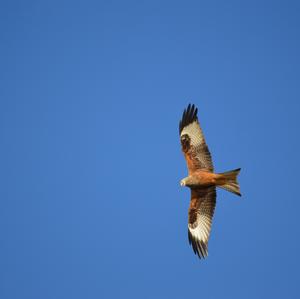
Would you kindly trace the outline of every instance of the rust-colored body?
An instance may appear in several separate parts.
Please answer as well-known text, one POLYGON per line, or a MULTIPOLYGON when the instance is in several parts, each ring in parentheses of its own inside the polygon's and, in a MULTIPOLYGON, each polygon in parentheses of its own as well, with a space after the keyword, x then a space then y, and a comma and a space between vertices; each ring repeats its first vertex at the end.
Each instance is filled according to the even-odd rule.
POLYGON ((189 174, 189 176, 194 178, 194 179, 197 183, 197 185, 202 187, 215 186, 217 182, 217 175, 213 173, 206 171, 201 170, 197 170, 189 174))
POLYGON ((191 187, 196 186, 202 188, 213 186, 220 186, 225 184, 226 182, 226 176, 222 174, 218 174, 214 173, 204 170, 198 170, 192 171, 189 172, 189 176, 186 179, 186 186, 190 186, 191 187))

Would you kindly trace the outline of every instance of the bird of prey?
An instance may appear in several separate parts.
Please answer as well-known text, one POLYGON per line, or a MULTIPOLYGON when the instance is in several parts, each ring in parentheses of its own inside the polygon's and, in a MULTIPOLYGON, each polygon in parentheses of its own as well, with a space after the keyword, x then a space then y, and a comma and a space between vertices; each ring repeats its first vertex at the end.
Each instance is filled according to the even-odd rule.
POLYGON ((205 258, 208 254, 208 241, 210 233, 212 221, 216 203, 216 187, 220 187, 237 195, 241 196, 239 185, 237 181, 237 176, 240 172, 240 168, 230 171, 222 173, 214 173, 212 159, 202 131, 200 127, 197 115, 198 109, 193 105, 189 104, 183 113, 182 118, 179 124, 179 130, 181 146, 187 164, 188 172, 188 176, 180 181, 181 186, 188 186, 191 190, 191 197, 188 215, 188 237, 194 251, 200 258, 205 258))

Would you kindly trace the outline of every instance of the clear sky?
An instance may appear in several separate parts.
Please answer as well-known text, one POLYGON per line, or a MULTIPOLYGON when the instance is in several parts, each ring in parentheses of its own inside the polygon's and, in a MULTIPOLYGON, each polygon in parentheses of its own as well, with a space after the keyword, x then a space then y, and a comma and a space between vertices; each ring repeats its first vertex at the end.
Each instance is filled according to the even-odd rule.
POLYGON ((0 299, 115 298, 268 298, 299 298, 300 234, 299 162, 300 64, 300 6, 298 1, 10 1, 0 1, 0 80, 0 154, 0 299), (188 174, 179 144, 178 123, 184 109, 190 101, 199 108, 199 118, 218 172, 241 167, 240 182, 243 198, 219 190, 209 246, 209 258, 199 261, 188 244, 187 229, 188 189, 180 187, 179 180, 188 174))

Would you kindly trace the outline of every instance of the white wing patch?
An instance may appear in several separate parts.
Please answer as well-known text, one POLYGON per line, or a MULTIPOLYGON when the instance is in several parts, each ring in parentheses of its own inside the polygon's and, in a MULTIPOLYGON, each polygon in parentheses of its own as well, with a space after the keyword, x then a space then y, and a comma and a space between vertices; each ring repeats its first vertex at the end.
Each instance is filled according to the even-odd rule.
POLYGON ((192 227, 189 223, 188 228, 193 237, 199 241, 203 241, 206 245, 207 243, 209 238, 211 227, 211 219, 208 217, 210 216, 202 215, 198 214, 197 221, 197 225, 194 224, 195 228, 192 228, 192 227))
POLYGON ((198 121, 194 121, 194 122, 183 128, 183 129, 180 135, 181 136, 185 134, 187 134, 191 139, 191 145, 196 146, 201 145, 199 144, 205 143, 204 137, 201 129, 199 125, 198 121))

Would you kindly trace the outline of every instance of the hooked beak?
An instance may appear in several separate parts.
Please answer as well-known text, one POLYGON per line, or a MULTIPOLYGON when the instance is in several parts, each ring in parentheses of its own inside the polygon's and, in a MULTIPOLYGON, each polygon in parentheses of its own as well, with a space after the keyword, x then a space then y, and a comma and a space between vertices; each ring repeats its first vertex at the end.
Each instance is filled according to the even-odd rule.
POLYGON ((181 180, 180 183, 181 186, 185 186, 185 181, 183 180, 181 180))

